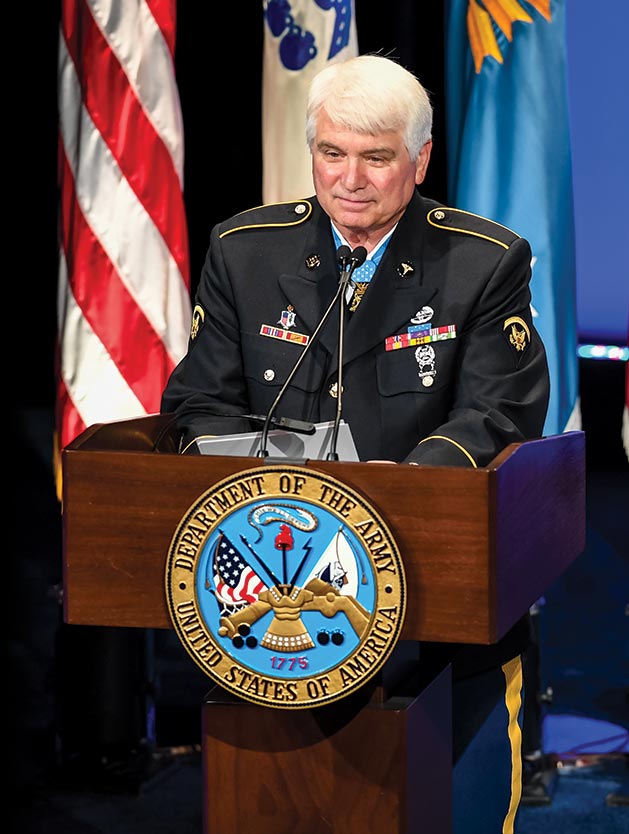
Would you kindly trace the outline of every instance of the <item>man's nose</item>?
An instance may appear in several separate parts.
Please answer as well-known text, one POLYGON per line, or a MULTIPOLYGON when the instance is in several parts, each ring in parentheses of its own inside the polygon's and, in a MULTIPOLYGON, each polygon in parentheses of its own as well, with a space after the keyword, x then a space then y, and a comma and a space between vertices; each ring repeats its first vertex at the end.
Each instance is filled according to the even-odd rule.
POLYGON ((366 180, 364 165, 363 161, 359 159, 355 159, 347 158, 343 175, 343 183, 344 187, 351 191, 364 187, 366 180))

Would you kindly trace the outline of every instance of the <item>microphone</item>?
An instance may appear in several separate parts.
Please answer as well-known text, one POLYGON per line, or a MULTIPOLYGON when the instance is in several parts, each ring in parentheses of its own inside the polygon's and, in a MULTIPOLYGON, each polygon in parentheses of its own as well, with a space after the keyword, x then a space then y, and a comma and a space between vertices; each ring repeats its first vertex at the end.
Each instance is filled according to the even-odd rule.
POLYGON ((336 254, 337 256, 337 262, 343 272, 347 267, 352 254, 350 247, 346 245, 341 245, 338 249, 336 254))
POLYGON ((367 249, 363 246, 357 246, 351 253, 349 257, 349 273, 348 280, 355 269, 362 265, 365 261, 367 257, 367 249))
MULTIPOLYGON (((352 260, 354 256, 349 246, 343 245, 337 249, 336 255, 338 264, 341 268, 341 276, 337 290, 304 349, 291 370, 270 407, 267 413, 261 435, 260 446, 256 456, 263 457, 268 457, 268 432, 278 406, 287 389, 313 344, 314 344, 337 302, 343 295, 352 272, 359 265, 357 261, 354 267, 352 260)), ((364 252, 363 262, 366 256, 366 250, 362 247, 357 247, 364 252)))
MULTIPOLYGON (((338 357, 337 372, 337 405, 329 451, 327 455, 327 460, 338 461, 337 441, 342 412, 342 393, 343 389, 342 382, 344 339, 344 327, 346 311, 345 304, 341 301, 339 308, 339 329, 337 353, 338 357)), ((358 246, 348 255, 344 254, 344 262, 339 285, 342 289, 341 297, 343 298, 347 287, 355 270, 365 262, 367 255, 366 247, 358 246)), ((340 247, 340 249, 348 249, 348 247, 340 247)))

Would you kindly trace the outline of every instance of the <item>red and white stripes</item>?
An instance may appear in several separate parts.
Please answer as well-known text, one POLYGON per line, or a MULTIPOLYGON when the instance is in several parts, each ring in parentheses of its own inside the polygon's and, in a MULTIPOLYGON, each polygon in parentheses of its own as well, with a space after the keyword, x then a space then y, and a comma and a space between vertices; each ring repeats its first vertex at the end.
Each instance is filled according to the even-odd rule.
POLYGON ((172 370, 186 350, 190 321, 190 285, 187 229, 183 195, 183 127, 174 70, 176 0, 63 0, 59 56, 59 221, 60 255, 58 306, 58 341, 57 442, 60 450, 90 424, 140 416, 159 411, 161 393, 172 370))

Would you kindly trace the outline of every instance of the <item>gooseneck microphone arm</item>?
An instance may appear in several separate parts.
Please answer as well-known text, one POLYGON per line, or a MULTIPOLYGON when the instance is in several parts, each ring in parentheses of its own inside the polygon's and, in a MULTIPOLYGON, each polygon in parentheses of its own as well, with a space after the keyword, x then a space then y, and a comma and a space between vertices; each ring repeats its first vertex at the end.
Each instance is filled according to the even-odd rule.
POLYGON ((344 292, 349 280, 349 274, 346 281, 342 280, 343 276, 349 269, 352 253, 348 246, 343 245, 337 249, 337 259, 342 271, 339 286, 329 305, 311 336, 308 343, 305 347, 285 380, 267 413, 261 434, 260 446, 257 453, 257 457, 268 457, 268 435, 271 423, 279 403, 311 347, 314 343, 335 305, 344 292))
POLYGON ((344 344, 344 328, 346 313, 346 306, 344 302, 345 292, 354 271, 363 264, 367 256, 367 250, 362 246, 357 246, 343 264, 340 281, 341 297, 339 308, 339 319, 337 381, 337 405, 329 451, 327 455, 327 460, 338 461, 337 441, 342 413, 342 395, 343 389, 342 380, 344 344))

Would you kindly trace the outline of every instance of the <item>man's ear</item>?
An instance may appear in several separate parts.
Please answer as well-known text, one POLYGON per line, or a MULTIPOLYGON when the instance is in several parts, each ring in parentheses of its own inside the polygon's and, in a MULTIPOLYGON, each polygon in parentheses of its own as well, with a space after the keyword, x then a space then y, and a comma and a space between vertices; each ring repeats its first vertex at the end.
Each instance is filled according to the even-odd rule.
POLYGON ((425 179, 432 148, 432 140, 430 140, 425 143, 420 152, 416 162, 416 166, 415 181, 416 185, 420 185, 425 179))

